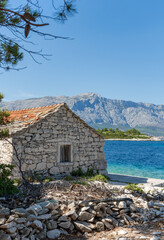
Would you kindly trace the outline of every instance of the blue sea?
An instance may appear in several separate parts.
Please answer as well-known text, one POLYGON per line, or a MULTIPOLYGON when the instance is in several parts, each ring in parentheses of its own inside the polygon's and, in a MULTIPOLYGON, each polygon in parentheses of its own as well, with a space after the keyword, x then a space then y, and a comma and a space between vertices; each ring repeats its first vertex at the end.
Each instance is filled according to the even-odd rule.
POLYGON ((126 175, 145 177, 151 178, 164 179, 164 141, 157 142, 155 141, 110 141, 106 140, 105 142, 104 151, 106 156, 107 164, 108 168, 107 169, 109 173, 125 174, 126 175))

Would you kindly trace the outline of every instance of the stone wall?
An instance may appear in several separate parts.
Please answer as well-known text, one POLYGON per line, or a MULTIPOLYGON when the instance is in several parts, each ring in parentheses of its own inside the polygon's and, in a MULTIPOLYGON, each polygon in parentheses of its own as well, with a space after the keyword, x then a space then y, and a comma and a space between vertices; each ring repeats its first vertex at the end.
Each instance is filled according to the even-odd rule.
MULTIPOLYGON (((90 167, 98 170, 102 173, 106 173, 106 166, 105 155, 103 151, 104 141, 96 132, 90 128, 67 108, 65 106, 61 106, 57 111, 49 114, 45 118, 41 119, 27 127, 13 134, 12 139, 10 139, 13 143, 16 148, 20 158, 23 162, 23 170, 26 171, 30 170, 35 171, 39 171, 44 173, 53 175, 64 174, 70 173, 73 170, 77 170, 80 166, 84 172, 90 167), (61 163, 59 159, 60 144, 71 144, 72 154, 72 161, 65 163, 61 163)), ((0 141, 1 150, 0 161, 2 162, 10 163, 8 162, 15 163, 15 158, 13 152, 12 145, 4 141, 0 141)))

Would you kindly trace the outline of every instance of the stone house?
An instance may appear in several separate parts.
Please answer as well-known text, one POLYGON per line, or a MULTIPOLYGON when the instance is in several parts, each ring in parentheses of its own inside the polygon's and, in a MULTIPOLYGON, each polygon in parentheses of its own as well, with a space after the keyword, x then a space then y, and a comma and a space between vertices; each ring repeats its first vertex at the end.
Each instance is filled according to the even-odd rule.
POLYGON ((27 109, 10 112, 10 119, 14 119, 14 122, 6 126, 10 132, 10 137, 6 139, 0 140, 0 161, 1 163, 18 165, 18 156, 21 161, 23 171, 36 171, 42 174, 49 175, 65 175, 81 167, 83 171, 87 171, 88 168, 93 168, 103 174, 107 173, 106 169, 107 165, 105 159, 105 155, 103 151, 104 139, 92 128, 71 111, 67 105, 64 103, 50 106, 27 109))

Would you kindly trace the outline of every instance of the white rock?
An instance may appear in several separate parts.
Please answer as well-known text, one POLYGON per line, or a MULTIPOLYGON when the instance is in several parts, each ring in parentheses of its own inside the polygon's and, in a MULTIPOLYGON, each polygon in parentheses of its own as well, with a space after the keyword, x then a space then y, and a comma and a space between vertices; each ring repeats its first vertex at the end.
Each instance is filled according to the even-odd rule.
POLYGON ((70 211, 65 214, 67 216, 69 216, 73 219, 71 220, 76 220, 78 216, 75 210, 74 209, 70 211))
POLYGON ((127 232, 121 229, 121 230, 118 231, 118 234, 121 235, 126 235, 127 233, 127 232))
POLYGON ((0 225, 5 224, 6 220, 6 218, 0 218, 0 225))
POLYGON ((124 201, 120 201, 118 205, 118 208, 121 209, 126 209, 127 207, 126 202, 124 201))

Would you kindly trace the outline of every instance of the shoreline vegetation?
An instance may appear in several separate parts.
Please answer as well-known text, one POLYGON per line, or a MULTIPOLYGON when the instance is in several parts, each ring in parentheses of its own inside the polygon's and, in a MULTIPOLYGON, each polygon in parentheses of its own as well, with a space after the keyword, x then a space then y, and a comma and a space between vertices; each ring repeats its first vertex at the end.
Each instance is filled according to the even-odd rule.
POLYGON ((119 128, 114 129, 110 128, 109 129, 105 128, 101 129, 97 129, 97 131, 100 135, 104 137, 105 140, 114 140, 131 141, 161 141, 161 139, 156 137, 145 135, 147 134, 142 133, 136 129, 135 128, 127 130, 127 131, 120 130, 119 128))

